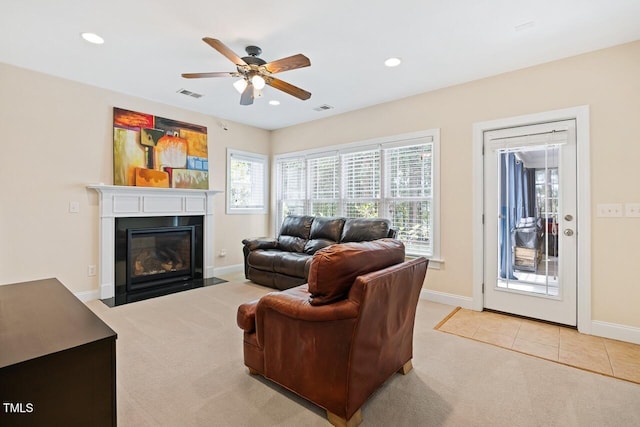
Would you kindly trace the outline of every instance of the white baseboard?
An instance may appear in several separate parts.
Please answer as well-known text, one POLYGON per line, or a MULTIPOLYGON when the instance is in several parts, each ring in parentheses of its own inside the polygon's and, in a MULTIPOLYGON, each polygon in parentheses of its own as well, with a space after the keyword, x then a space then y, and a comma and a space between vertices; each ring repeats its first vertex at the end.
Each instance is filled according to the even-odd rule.
POLYGON ((100 293, 97 289, 92 291, 88 291, 78 292, 74 293, 74 294, 80 301, 85 302, 98 299, 100 298, 100 293))
POLYGON ((640 328, 594 320, 591 323, 591 334, 594 335, 617 340, 638 344, 640 344, 640 328))
POLYGON ((215 268, 214 271, 214 276, 216 276, 228 274, 233 274, 238 273, 244 271, 244 265, 242 264, 235 264, 237 265, 233 265, 215 268))
POLYGON ((429 301, 450 305, 456 307, 460 306, 460 307, 468 309, 473 309, 473 299, 470 297, 466 297, 458 295, 425 289, 422 289, 420 297, 429 301))

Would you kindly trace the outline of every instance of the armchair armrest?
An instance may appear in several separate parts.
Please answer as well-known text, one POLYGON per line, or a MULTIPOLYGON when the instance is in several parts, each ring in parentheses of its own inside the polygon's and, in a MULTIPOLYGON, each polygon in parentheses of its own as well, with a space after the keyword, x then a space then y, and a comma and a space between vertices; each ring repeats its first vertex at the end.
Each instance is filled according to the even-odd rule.
POLYGON ((255 313, 256 333, 258 344, 263 347, 265 334, 265 318, 271 330, 279 324, 290 325, 294 322, 300 324, 303 329, 314 329, 314 325, 331 324, 342 321, 355 321, 359 311, 359 305, 353 301, 347 300, 342 300, 334 303, 321 306, 312 306, 309 302, 309 295, 305 284, 285 291, 271 293, 264 296, 258 302, 255 313))
POLYGON ((257 311, 258 318, 268 310, 272 310, 291 319, 313 322, 331 321, 349 319, 357 317, 358 311, 358 306, 355 302, 348 300, 343 300, 330 304, 319 306, 312 306, 309 302, 308 295, 302 299, 299 295, 293 295, 281 292, 268 294, 261 298, 258 304, 257 311))
POLYGON ((242 242, 247 250, 252 251, 258 249, 273 249, 277 248, 278 240, 274 238, 261 237, 261 238, 242 239, 242 242))
POLYGON ((255 331, 255 316, 258 300, 242 304, 238 307, 237 314, 237 325, 246 332, 249 333, 255 331))

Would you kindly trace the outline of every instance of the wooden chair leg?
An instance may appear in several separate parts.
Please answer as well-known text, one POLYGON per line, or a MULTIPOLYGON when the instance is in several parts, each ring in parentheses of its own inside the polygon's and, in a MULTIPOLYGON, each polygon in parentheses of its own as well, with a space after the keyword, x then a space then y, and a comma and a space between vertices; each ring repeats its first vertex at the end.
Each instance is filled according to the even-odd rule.
POLYGON ((361 424, 363 419, 362 418, 362 414, 361 409, 358 409, 349 420, 348 420, 330 412, 331 411, 327 411, 327 418, 330 423, 334 426, 339 427, 355 427, 361 424))
POLYGON ((412 360, 410 360, 404 364, 397 372, 402 374, 405 375, 412 370, 412 360))

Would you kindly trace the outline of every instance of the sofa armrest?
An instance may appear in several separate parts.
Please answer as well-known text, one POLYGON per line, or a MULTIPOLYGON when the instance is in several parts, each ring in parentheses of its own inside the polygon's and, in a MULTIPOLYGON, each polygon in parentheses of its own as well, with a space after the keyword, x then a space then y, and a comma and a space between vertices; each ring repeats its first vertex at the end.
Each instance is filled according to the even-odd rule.
POLYGON ((277 248, 278 244, 278 239, 272 238, 260 237, 262 238, 243 239, 242 242, 245 247, 250 251, 261 249, 273 249, 277 248))

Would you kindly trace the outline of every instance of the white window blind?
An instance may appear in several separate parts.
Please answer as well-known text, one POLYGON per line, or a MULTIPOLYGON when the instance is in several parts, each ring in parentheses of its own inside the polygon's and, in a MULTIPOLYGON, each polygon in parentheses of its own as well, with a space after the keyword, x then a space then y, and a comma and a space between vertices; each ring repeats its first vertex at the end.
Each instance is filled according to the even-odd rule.
POLYGON ((276 228, 288 214, 302 214, 319 216, 374 217, 390 219, 392 228, 398 231, 398 238, 404 242, 408 255, 439 256, 437 209, 437 138, 440 134, 435 130, 385 139, 374 144, 370 142, 329 148, 325 151, 317 150, 276 157, 276 228))
POLYGON ((227 213, 231 214, 236 213, 267 213, 267 157, 262 155, 251 153, 247 153, 234 150, 228 150, 227 161, 227 213))
POLYGON ((336 154, 328 156, 310 158, 307 163, 309 182, 310 208, 310 214, 317 216, 334 216, 338 215, 339 192, 339 156, 336 154))
POLYGON ((305 214, 305 203, 307 198, 306 185, 306 159, 303 157, 282 159, 277 162, 276 181, 277 185, 276 189, 277 207, 277 211, 280 222, 286 216, 292 214, 300 215, 305 214))
POLYGON ((425 143, 415 145, 396 147, 384 150, 385 175, 387 188, 386 195, 386 203, 393 224, 398 233, 398 238, 404 242, 408 252, 413 253, 428 254, 433 252, 433 240, 431 235, 432 225, 432 194, 433 172, 432 164, 433 144, 425 143))
POLYGON ((344 211, 346 216, 353 217, 378 217, 380 205, 380 190, 381 186, 380 179, 380 148, 375 148, 377 149, 346 153, 342 155, 342 162, 343 170, 342 181, 344 188, 344 211))

